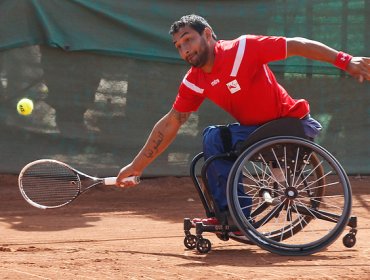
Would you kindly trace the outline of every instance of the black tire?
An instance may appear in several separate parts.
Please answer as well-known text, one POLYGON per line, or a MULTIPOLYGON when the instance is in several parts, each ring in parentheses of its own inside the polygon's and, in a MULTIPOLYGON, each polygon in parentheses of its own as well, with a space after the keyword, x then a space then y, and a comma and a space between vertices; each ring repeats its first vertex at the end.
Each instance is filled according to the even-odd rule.
POLYGON ((190 235, 192 234, 185 236, 184 240, 184 244, 186 248, 191 249, 197 248, 196 247, 197 241, 197 237, 194 235, 190 235))
POLYGON ((352 248, 356 243, 356 238, 354 234, 350 233, 346 234, 343 238, 343 242, 344 246, 348 248, 352 248))
POLYGON ((204 254, 208 253, 211 249, 211 242, 207 239, 201 238, 197 240, 196 247, 199 253, 204 254))
POLYGON ((248 148, 238 157, 231 170, 228 181, 227 192, 229 206, 231 214, 236 224, 246 235, 250 240, 268 251, 282 255, 308 255, 324 249, 336 240, 343 231, 349 220, 351 209, 351 190, 348 178, 339 163, 330 153, 320 146, 310 141, 300 138, 299 137, 272 137, 261 141, 248 148), (252 200, 251 206, 242 205, 241 201, 247 197, 252 200), (242 210, 250 209, 251 216, 247 218, 242 210), (263 196, 267 191, 272 199, 266 200, 263 196))

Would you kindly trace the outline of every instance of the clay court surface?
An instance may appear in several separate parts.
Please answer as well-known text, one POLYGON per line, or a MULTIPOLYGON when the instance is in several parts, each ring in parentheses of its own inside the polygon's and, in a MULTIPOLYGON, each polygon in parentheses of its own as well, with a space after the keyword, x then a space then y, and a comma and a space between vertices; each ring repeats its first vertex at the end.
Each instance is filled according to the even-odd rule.
POLYGON ((352 249, 344 248, 341 238, 324 251, 310 256, 300 257, 285 257, 272 254, 257 247, 232 241, 224 242, 211 234, 204 235, 212 241, 212 251, 205 255, 186 249, 183 244, 183 218, 204 216, 204 211, 196 194, 190 178, 167 177, 152 179, 144 179, 138 187, 130 189, 120 189, 112 187, 100 187, 86 193, 68 206, 55 210, 39 210, 29 205, 22 199, 17 186, 17 175, 0 175, 0 279, 370 279, 370 177, 351 177, 354 199, 353 214, 358 216, 358 225, 357 244, 352 249))

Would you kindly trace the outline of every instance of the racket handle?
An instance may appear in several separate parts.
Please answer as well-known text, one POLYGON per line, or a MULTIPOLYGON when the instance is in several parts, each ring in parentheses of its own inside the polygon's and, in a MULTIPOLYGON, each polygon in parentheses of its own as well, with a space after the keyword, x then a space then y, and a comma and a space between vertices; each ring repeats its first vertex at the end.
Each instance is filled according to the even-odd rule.
MULTIPOLYGON (((124 179, 123 182, 127 182, 129 181, 134 183, 135 184, 139 184, 140 182, 140 177, 138 176, 131 176, 124 179)), ((115 185, 117 177, 108 177, 104 178, 104 184, 107 185, 115 185)))

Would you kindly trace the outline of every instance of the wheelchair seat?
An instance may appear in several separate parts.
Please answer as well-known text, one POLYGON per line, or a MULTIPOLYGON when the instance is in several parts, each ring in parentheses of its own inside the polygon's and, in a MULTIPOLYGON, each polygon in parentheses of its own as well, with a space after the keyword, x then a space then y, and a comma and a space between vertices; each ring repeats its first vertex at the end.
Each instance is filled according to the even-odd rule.
POLYGON ((290 136, 302 138, 307 139, 311 139, 305 135, 304 129, 302 123, 301 119, 291 118, 280 118, 282 119, 277 119, 269 122, 263 125, 258 128, 252 133, 250 135, 245 141, 240 142, 235 145, 234 154, 239 155, 248 147, 260 141, 270 137, 279 136, 290 136))

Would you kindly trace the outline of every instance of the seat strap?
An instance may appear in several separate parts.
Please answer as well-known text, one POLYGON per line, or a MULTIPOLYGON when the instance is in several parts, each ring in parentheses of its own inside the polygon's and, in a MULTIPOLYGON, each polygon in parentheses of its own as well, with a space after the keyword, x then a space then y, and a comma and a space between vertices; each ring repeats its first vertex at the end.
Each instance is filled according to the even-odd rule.
POLYGON ((232 151, 232 135, 230 130, 228 126, 224 125, 219 125, 221 126, 218 126, 220 130, 221 139, 223 144, 224 150, 225 152, 229 152, 232 151))

